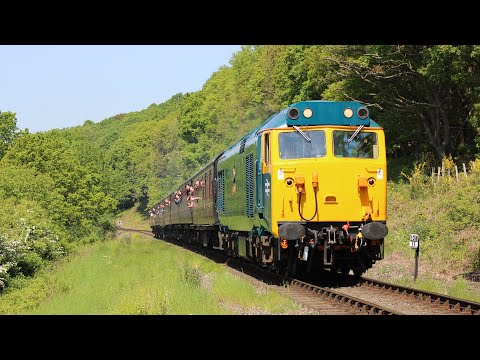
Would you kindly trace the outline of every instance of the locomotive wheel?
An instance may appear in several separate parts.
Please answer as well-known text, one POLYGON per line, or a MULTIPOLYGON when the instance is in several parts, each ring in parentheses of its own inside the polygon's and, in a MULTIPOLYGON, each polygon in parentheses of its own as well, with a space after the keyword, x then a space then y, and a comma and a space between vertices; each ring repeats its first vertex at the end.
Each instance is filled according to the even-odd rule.
POLYGON ((362 269, 360 268, 354 268, 353 270, 354 276, 358 277, 362 277, 361 276, 363 273, 362 269))
POLYGON ((366 270, 366 268, 363 263, 361 263, 359 264, 353 268, 353 270, 354 276, 359 277, 363 276, 362 275, 366 270))

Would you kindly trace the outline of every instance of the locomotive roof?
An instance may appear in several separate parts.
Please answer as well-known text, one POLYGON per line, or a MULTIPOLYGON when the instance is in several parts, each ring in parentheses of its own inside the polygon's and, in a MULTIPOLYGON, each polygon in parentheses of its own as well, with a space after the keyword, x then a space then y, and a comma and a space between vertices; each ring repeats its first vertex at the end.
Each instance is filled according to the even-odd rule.
POLYGON ((298 126, 330 125, 335 126, 358 126, 363 125, 367 127, 381 127, 370 118, 368 108, 356 101, 342 101, 310 100, 308 101, 303 101, 291 104, 288 108, 282 110, 270 117, 259 126, 239 140, 238 142, 228 148, 227 150, 234 147, 244 139, 248 139, 265 129, 298 126), (290 110, 294 108, 298 110, 298 118, 294 119, 289 117, 290 110), (359 109, 366 109, 366 117, 359 118, 359 109), (347 109, 352 110, 346 114, 347 109), (311 112, 311 116, 308 112, 309 108, 311 112), (345 115, 351 115, 349 118, 345 115))
POLYGON ((288 108, 281 111, 269 119, 266 124, 262 124, 262 126, 271 127, 281 127, 284 123, 288 126, 336 125, 341 126, 358 126, 363 125, 367 127, 380 127, 370 118, 368 108, 356 101, 340 101, 312 100, 310 101, 303 101, 292 104, 288 108))

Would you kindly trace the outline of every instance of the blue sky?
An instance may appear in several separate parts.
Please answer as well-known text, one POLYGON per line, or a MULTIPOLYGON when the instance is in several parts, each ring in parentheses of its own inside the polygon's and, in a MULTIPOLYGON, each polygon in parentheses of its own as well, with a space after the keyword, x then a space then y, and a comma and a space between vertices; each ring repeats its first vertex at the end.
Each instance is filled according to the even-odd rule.
POLYGON ((130 46, 96 45, 28 45, 0 45, 0 111, 11 111, 17 113, 17 127, 21 129, 27 128, 32 132, 82 125, 85 120, 97 122, 117 114, 141 110, 153 103, 162 103, 175 94, 200 90, 211 75, 223 65, 228 65, 233 54, 241 49, 241 45, 156 45, 146 46, 134 45, 130 46))

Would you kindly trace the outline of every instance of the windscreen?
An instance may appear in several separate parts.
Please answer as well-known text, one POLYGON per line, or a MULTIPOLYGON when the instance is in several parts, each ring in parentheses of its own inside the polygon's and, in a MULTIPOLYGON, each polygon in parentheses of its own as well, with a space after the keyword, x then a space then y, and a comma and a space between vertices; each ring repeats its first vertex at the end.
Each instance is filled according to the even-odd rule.
POLYGON ((334 155, 338 157, 361 158, 377 158, 378 156, 377 134, 369 132, 359 132, 352 138, 355 132, 353 131, 334 131, 333 134, 334 155))
POLYGON ((316 158, 325 156, 325 135, 324 131, 305 131, 301 133, 297 131, 293 132, 285 132, 279 134, 279 140, 280 158, 283 159, 312 158, 316 158))

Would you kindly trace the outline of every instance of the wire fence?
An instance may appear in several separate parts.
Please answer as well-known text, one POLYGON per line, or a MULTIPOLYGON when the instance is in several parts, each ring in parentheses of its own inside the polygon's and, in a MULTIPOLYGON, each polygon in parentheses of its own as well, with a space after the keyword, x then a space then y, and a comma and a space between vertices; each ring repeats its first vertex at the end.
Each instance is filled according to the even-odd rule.
POLYGON ((467 185, 476 184, 480 184, 480 158, 467 163, 463 162, 456 164, 451 157, 445 157, 440 166, 435 166, 427 165, 427 162, 417 163, 409 174, 403 172, 401 173, 409 182, 416 191, 428 191, 431 185, 435 191, 448 192, 451 185, 455 184, 460 185, 460 183, 467 185))
POLYGON ((480 158, 474 161, 470 161, 468 165, 464 162, 458 165, 450 158, 446 158, 442 161, 441 166, 433 167, 431 169, 431 175, 432 181, 436 180, 438 181, 442 178, 448 177, 455 179, 458 183, 463 179, 468 179, 469 176, 476 175, 480 175, 480 158))

